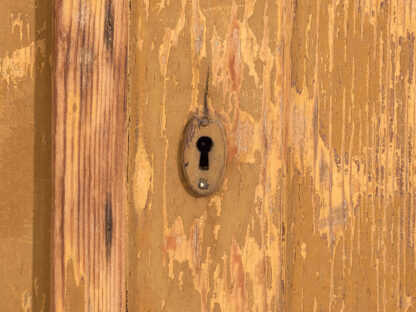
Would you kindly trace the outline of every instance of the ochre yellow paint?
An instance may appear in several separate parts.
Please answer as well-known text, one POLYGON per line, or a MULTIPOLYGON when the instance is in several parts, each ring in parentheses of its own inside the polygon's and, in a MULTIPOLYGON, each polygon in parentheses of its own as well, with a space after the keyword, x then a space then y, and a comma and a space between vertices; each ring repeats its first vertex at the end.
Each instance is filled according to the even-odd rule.
POLYGON ((416 96, 414 62, 416 22, 416 3, 412 1, 270 1, 193 1, 162 1, 158 4, 145 1, 133 1, 130 34, 130 75, 129 194, 128 303, 131 310, 196 311, 408 311, 414 309, 416 296, 415 221, 415 155, 416 96), (219 191, 208 198, 195 198, 188 194, 179 181, 177 152, 181 131, 191 116, 202 114, 208 70, 208 108, 222 123, 227 133, 228 159, 224 182, 219 191))
POLYGON ((20 1, 1 1, 0 6, 0 188, 0 311, 49 311, 51 197, 51 147, 52 93, 51 89, 52 15, 52 2, 47 0, 35 1, 24 0, 20 1))
MULTIPOLYGON (((127 196, 128 208, 118 210, 117 230, 125 219, 124 232, 116 232, 121 246, 111 254, 121 260, 112 266, 122 271, 100 270, 93 279, 86 268, 104 266, 86 245, 78 245, 68 234, 65 241, 63 293, 50 288, 51 246, 51 147, 52 1, 22 1, 0 4, 1 45, 0 51, 0 298, 2 311, 50 311, 50 291, 62 310, 73 311, 111 309, 116 301, 134 311, 411 311, 416 307, 416 217, 415 210, 416 76, 415 61, 416 1, 248 0, 193 0, 167 1, 131 0, 128 65, 129 82, 127 110, 128 134, 122 133, 116 138, 128 144, 126 193, 111 194, 122 202, 127 196), (208 110, 223 124, 227 139, 227 166, 223 183, 217 193, 205 198, 194 198, 181 184, 177 159, 180 136, 189 117, 202 114, 207 77, 208 81, 208 110), (126 277, 126 294, 120 295, 120 287, 111 282, 117 274, 117 282, 126 277)), ((83 108, 80 94, 93 94, 89 82, 99 78, 92 74, 98 64, 95 54, 81 45, 75 58, 74 68, 83 68, 83 74, 74 70, 75 92, 68 84, 68 120, 86 122, 80 117, 83 108)), ((90 32, 90 25, 97 25, 97 38, 105 39, 102 26, 92 22, 104 1, 93 0, 84 2, 64 1, 62 27, 69 27, 72 20, 82 32, 90 32)), ((89 144, 73 146, 75 160, 66 159, 68 169, 83 161, 77 151, 83 151, 89 144)), ((106 253, 102 235, 84 237, 103 248, 95 252, 104 259, 106 253)), ((91 105, 91 113, 100 117, 101 105, 91 105)), ((72 220, 68 231, 82 228, 72 220)), ((67 181, 77 180, 77 170, 67 181)), ((114 38, 124 38, 119 32, 114 38)), ((70 132, 76 138, 80 132, 70 132)))

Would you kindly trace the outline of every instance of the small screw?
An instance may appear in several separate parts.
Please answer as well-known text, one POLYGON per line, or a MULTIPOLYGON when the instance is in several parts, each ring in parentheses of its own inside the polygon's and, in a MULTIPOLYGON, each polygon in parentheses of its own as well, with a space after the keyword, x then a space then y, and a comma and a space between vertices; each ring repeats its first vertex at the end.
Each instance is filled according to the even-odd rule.
POLYGON ((207 126, 209 123, 209 121, 207 117, 204 117, 200 122, 203 127, 207 126))
POLYGON ((209 189, 208 188, 208 184, 205 179, 203 179, 201 178, 198 183, 198 187, 203 190, 209 189))

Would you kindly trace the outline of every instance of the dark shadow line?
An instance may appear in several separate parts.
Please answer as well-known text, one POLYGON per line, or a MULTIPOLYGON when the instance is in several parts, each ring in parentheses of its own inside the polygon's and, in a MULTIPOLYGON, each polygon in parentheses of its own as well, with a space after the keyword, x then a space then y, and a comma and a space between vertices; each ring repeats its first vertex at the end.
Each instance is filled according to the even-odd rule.
POLYGON ((51 61, 53 37, 52 28, 52 23, 53 19, 52 12, 54 1, 46 0, 37 0, 35 3, 35 38, 36 42, 44 41, 45 45, 45 51, 36 50, 35 54, 34 109, 34 190, 33 224, 32 295, 32 311, 50 311, 50 287, 51 249, 51 220, 52 198, 52 159, 51 155, 52 137, 52 80, 51 61))

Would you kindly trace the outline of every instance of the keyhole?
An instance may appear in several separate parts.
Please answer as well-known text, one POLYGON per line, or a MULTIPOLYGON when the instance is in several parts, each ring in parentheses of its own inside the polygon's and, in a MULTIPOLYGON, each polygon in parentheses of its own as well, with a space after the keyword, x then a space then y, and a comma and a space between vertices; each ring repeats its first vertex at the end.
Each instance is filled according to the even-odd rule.
POLYGON ((212 139, 209 137, 203 136, 198 139, 197 143, 197 147, 200 152, 200 156, 199 167, 200 170, 209 170, 209 157, 208 155, 213 145, 212 139))

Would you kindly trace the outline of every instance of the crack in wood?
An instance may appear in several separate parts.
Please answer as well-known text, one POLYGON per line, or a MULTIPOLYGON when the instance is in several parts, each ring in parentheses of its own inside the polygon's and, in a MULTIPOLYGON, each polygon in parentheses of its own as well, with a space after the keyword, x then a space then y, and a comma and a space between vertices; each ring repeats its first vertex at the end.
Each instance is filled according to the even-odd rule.
POLYGON ((112 0, 106 0, 105 16, 104 25, 104 38, 107 49, 111 51, 112 53, 113 47, 114 25, 114 20, 112 12, 112 0))
POLYGON ((111 255, 112 239, 113 223, 112 216, 112 206, 111 195, 107 195, 107 197, 105 205, 105 239, 106 253, 107 259, 109 259, 111 255))

